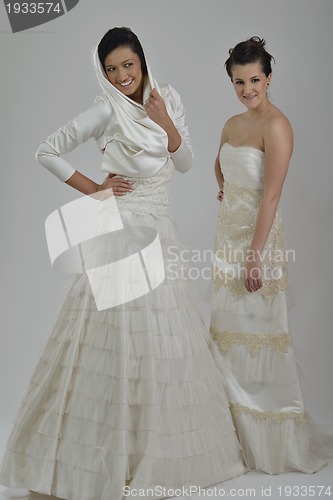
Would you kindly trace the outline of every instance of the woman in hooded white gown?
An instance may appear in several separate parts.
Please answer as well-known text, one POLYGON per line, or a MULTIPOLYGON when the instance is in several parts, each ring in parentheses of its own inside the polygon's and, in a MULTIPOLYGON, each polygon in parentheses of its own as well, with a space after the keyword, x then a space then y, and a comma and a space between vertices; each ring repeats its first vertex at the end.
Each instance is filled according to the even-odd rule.
MULTIPOLYGON (((158 86, 152 78, 137 37, 128 28, 115 28, 107 33, 93 53, 93 64, 103 92, 93 106, 59 129, 42 143, 37 153, 38 160, 62 181, 91 196, 86 197, 97 209, 89 222, 92 237, 81 249, 86 271, 76 275, 32 377, 8 441, 0 472, 0 483, 13 488, 22 488, 71 500, 120 500, 124 494, 124 486, 137 489, 211 485, 244 473, 245 469, 224 390, 224 380, 220 368, 220 357, 200 316, 190 283, 177 271, 182 263, 174 259, 175 247, 180 248, 169 203, 169 184, 175 168, 183 173, 191 167, 192 155, 182 103, 176 91, 169 85, 158 86), (112 173, 100 186, 77 172, 62 156, 93 136, 103 153, 102 170, 112 173), (101 199, 94 192, 112 188, 115 195, 101 199), (173 249, 172 259, 168 249, 171 245, 173 249)), ((73 225, 65 209, 61 211, 71 240, 73 225)), ((169 496, 154 490, 150 498, 169 496)))

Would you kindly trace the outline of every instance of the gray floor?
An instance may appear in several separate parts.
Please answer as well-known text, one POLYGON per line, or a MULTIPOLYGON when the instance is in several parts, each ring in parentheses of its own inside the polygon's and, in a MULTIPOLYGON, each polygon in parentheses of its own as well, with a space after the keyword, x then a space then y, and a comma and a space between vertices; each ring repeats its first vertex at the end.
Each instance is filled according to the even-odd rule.
MULTIPOLYGON (((227 497, 240 498, 269 498, 274 500, 291 498, 309 498, 327 500, 333 495, 333 464, 331 463, 315 474, 309 475, 298 473, 288 473, 277 476, 270 476, 263 473, 251 471, 243 476, 229 480, 197 493, 192 493, 190 497, 185 491, 185 496, 177 496, 178 499, 183 499, 190 498, 193 500, 204 498, 223 498, 227 497)), ((36 494, 31 494, 30 500, 55 500, 56 497, 36 494)), ((0 500, 8 500, 8 498, 1 493, 5 488, 0 488, 0 500)))
MULTIPOLYGON (((269 498, 274 500, 300 498, 308 498, 324 500, 333 497, 333 463, 330 459, 330 463, 314 474, 306 474, 295 472, 272 476, 261 472, 251 471, 244 475, 219 484, 196 493, 194 492, 185 491, 182 496, 176 491, 177 499, 182 499, 191 498, 191 500, 196 500, 204 498, 224 498, 228 497, 233 498, 269 498)), ((56 500, 56 497, 31 493, 29 500, 56 500)), ((8 497, 2 494, 5 488, 0 486, 0 500, 8 500, 8 497)), ((136 497, 143 498, 138 491, 136 497)))

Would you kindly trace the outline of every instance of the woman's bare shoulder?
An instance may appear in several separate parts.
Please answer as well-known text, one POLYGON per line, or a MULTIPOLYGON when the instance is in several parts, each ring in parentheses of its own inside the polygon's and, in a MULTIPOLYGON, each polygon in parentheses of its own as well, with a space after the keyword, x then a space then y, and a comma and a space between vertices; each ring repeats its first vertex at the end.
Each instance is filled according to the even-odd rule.
POLYGON ((225 122, 223 130, 227 133, 231 132, 243 119, 244 113, 242 113, 240 114, 234 115, 232 116, 225 122))
POLYGON ((266 123, 265 125, 270 128, 283 128, 287 130, 288 129, 292 130, 292 127, 290 122, 286 115, 279 109, 277 107, 273 106, 270 113, 268 114, 266 123))
POLYGON ((293 132, 291 124, 289 120, 284 113, 283 113, 277 108, 275 106, 271 113, 267 117, 264 128, 264 137, 265 148, 273 144, 277 145, 278 143, 289 144, 292 151, 293 143, 293 132))

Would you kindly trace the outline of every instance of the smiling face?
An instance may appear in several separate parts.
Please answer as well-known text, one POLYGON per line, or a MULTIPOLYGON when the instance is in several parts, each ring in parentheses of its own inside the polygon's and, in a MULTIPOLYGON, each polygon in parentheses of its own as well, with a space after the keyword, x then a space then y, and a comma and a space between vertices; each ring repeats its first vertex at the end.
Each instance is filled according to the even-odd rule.
POLYGON ((232 65, 232 82, 237 96, 241 103, 245 105, 250 110, 258 110, 265 106, 268 102, 266 94, 267 92, 267 87, 271 79, 271 74, 267 78, 263 71, 260 62, 256 62, 243 65, 232 65))
POLYGON ((137 102, 142 103, 143 89, 143 77, 140 58, 129 46, 121 46, 109 53, 105 59, 104 64, 106 75, 111 84, 128 97, 137 102))

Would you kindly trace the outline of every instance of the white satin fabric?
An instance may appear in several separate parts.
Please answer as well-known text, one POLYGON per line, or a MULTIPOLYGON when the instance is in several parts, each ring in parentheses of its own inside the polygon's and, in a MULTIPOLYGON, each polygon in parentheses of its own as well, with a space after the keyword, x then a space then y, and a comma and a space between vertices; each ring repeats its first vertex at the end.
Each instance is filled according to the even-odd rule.
MULTIPOLYGON (((123 500, 126 482, 135 490, 147 490, 146 498, 161 500, 157 488, 173 489, 198 485, 206 487, 246 472, 228 405, 221 366, 221 357, 200 315, 191 280, 185 278, 180 245, 169 204, 169 187, 174 168, 171 160, 157 175, 145 179, 132 178, 134 188, 132 193, 116 199, 124 229, 149 228, 158 233, 164 260, 166 277, 162 284, 140 297, 117 306, 98 311, 87 276, 83 274, 75 276, 53 329, 35 369, 14 424, 0 468, 0 484, 15 487, 25 487, 33 491, 71 500, 123 500)), ((92 240, 93 256, 97 265, 122 260, 125 279, 115 281, 110 293, 122 296, 123 290, 137 287, 139 267, 129 275, 130 263, 125 257, 142 248, 137 238, 128 240, 117 230, 117 241, 103 237, 92 240)), ((106 235, 115 206, 105 201, 94 219, 96 234, 106 235)), ((126 498, 137 498, 131 494, 126 498)))
MULTIPOLYGON (((108 81, 99 59, 97 46, 92 52, 92 60, 95 73, 114 116, 115 121, 117 125, 113 135, 105 146, 104 156, 101 169, 108 172, 108 165, 112 164, 118 173, 122 171, 131 176, 138 176, 138 172, 145 177, 152 175, 160 170, 165 164, 169 158, 167 133, 148 116, 143 105, 132 100, 121 92, 108 81)), ((157 82, 153 78, 149 67, 147 64, 148 73, 144 82, 143 103, 147 98, 154 87, 160 93, 157 82)))
POLYGON ((178 149, 171 154, 168 150, 168 137, 163 129, 148 117, 143 105, 135 102, 123 94, 108 81, 101 65, 95 48, 92 55, 93 66, 98 80, 103 90, 102 95, 97 97, 93 106, 80 114, 48 137, 39 147, 36 154, 36 159, 46 168, 63 182, 69 179, 74 173, 76 169, 61 156, 71 151, 90 138, 95 138, 100 149, 104 153, 101 159, 101 170, 125 176, 141 178, 151 177, 160 171, 170 161, 174 162, 175 169, 183 173, 187 171, 192 165, 192 149, 185 119, 185 111, 179 95, 172 86, 165 84, 158 85, 152 76, 148 65, 148 74, 145 79, 144 86, 143 103, 148 96, 152 88, 156 88, 164 100, 167 110, 181 137, 182 141, 178 149))
POLYGON ((262 189, 263 185, 264 169, 264 152, 255 148, 244 146, 239 146, 235 147, 228 143, 224 143, 221 149, 220 158, 221 163, 223 166, 223 173, 225 181, 241 187, 252 189, 262 189))
MULTIPOLYGON (((158 286, 134 299, 115 306, 97 310, 92 289, 85 273, 75 276, 52 331, 34 371, 12 429, 0 468, 0 483, 12 487, 25 487, 33 491, 70 500, 124 500, 124 485, 129 484, 134 491, 146 491, 149 498, 160 500, 163 487, 167 490, 193 486, 210 486, 246 472, 226 397, 220 356, 200 315, 191 281, 185 277, 180 245, 169 204, 170 181, 176 165, 181 169, 185 166, 180 156, 191 157, 183 112, 179 97, 171 87, 161 85, 160 90, 174 111, 175 122, 183 138, 183 150, 171 156, 156 174, 147 176, 151 169, 137 166, 131 177, 133 192, 115 199, 124 229, 141 235, 140 228, 150 229, 158 235, 164 260, 165 280, 158 286)), ((116 128, 113 112, 102 97, 87 111, 52 135, 43 148, 42 163, 65 177, 67 168, 58 154, 67 152, 91 136, 96 137, 103 148, 116 128)), ((140 251, 141 261, 145 261, 139 238, 127 240, 122 231, 117 231, 116 240, 102 237, 94 238, 88 246, 88 254, 98 266, 120 261, 124 272, 121 279, 110 281, 102 298, 108 299, 109 295, 124 296, 124 290, 137 290, 140 267, 134 268, 127 256, 140 251)), ((93 217, 96 235, 107 235, 115 208, 107 199, 93 217)), ((128 168, 125 161, 118 168, 128 178, 128 168)), ((107 167, 113 170, 114 165, 108 162, 107 167)), ((135 492, 126 498, 136 498, 135 492)))
MULTIPOLYGON (((265 263, 271 270, 276 264, 282 272, 282 283, 280 287, 268 287, 266 293, 246 292, 242 276, 235 286, 236 278, 228 277, 224 284, 216 279, 212 305, 211 332, 223 351, 228 397, 234 417, 236 428, 248 467, 260 469, 273 474, 291 470, 299 470, 310 473, 319 469, 324 463, 314 452, 310 445, 310 421, 305 409, 301 385, 288 325, 286 286, 285 278, 286 267, 277 262, 270 256, 265 263)), ((223 246, 229 251, 245 250, 250 246, 263 189, 265 155, 262 151, 246 146, 235 147, 227 143, 222 146, 220 158, 221 167, 224 177, 224 197, 220 207, 215 246, 216 255, 223 246)), ((266 245, 273 251, 284 251, 283 227, 279 208, 266 245)), ((244 262, 230 263, 230 256, 227 251, 221 254, 224 260, 216 258, 215 263, 223 272, 244 262)))

